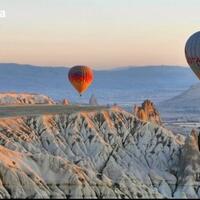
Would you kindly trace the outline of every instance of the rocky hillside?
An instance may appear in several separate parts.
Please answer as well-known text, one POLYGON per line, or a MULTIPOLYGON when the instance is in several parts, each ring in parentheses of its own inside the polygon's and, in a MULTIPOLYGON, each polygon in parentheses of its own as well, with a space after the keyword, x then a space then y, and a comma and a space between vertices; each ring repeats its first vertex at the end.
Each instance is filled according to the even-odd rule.
POLYGON ((141 120, 145 121, 149 121, 153 123, 161 125, 162 124, 161 119, 159 113, 153 103, 149 100, 145 100, 142 104, 141 106, 137 106, 136 104, 133 110, 133 113, 141 120))
POLYGON ((169 99, 162 102, 157 105, 159 110, 165 118, 169 118, 173 116, 173 118, 176 118, 190 120, 192 119, 197 120, 199 121, 200 117, 199 116, 200 109, 199 105, 200 93, 200 83, 199 83, 192 86, 191 87, 180 94, 179 95, 169 99))
POLYGON ((38 94, 20 93, 16 93, 12 92, 14 93, 0 93, 0 105, 9 104, 55 104, 55 103, 51 98, 44 95, 38 94))
POLYGON ((187 136, 185 143, 183 147, 182 154, 180 162, 180 167, 178 171, 178 179, 177 190, 175 194, 174 195, 175 197, 188 198, 200 198, 200 186, 199 188, 200 180, 200 150, 199 152, 200 146, 200 135, 194 130, 192 130, 191 135, 187 136))
POLYGON ((198 168, 199 152, 192 144, 192 139, 186 139, 182 136, 174 134, 161 126, 148 122, 141 121, 133 115, 115 107, 107 111, 95 112, 83 112, 61 115, 47 115, 34 117, 12 118, 0 119, 0 198, 57 198, 55 197, 65 198, 79 197, 84 198, 88 197, 101 198, 105 197, 109 198, 150 198, 175 197, 200 197, 200 192, 193 179, 198 168))

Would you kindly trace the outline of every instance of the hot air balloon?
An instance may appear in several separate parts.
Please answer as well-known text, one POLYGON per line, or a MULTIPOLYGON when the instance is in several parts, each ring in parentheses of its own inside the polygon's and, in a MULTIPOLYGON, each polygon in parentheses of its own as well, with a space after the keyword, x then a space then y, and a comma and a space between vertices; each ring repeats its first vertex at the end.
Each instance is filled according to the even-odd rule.
POLYGON ((199 31, 190 36, 186 43, 185 48, 185 53, 186 59, 191 68, 198 78, 200 79, 200 31, 199 31))
POLYGON ((79 66, 75 66, 70 69, 68 74, 68 78, 71 83, 76 90, 77 90, 80 95, 81 96, 83 92, 85 92, 92 82, 94 77, 92 69, 86 66, 81 65, 79 66))

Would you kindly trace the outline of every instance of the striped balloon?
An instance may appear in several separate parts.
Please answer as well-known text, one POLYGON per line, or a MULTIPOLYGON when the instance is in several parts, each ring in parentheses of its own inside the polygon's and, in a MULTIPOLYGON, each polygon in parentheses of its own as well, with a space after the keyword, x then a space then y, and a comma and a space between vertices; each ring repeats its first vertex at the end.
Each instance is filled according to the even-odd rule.
POLYGON ((190 36, 186 43, 185 48, 185 53, 186 59, 191 68, 198 78, 200 79, 200 31, 199 31, 190 36))
POLYGON ((86 66, 74 66, 69 70, 68 77, 69 80, 74 87, 79 93, 80 95, 89 87, 92 82, 94 77, 92 69, 86 66))

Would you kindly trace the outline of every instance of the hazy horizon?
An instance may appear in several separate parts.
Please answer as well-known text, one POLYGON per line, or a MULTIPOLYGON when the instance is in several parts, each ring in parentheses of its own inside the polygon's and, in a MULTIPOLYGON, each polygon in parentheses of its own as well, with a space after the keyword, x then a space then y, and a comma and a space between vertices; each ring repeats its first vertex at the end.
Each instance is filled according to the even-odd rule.
POLYGON ((151 1, 139 0, 69 0, 59 0, 55 1, 51 0, 32 1, 18 0, 1 0, 0 5, 0 10, 5 10, 6 18, 0 18, 0 29, 1 33, 0 42, 1 62, 14 63, 31 63, 32 65, 55 66, 72 66, 78 64, 83 64, 88 65, 95 69, 125 66, 164 65, 174 65, 187 66, 184 54, 184 50, 185 42, 191 34, 199 30, 199 24, 198 20, 200 16, 198 9, 200 5, 200 1, 196 0, 166 0, 168 1, 160 0, 151 1))
MULTIPOLYGON (((100 71, 98 70, 111 70, 120 69, 137 68, 154 67, 172 67, 189 68, 189 66, 174 65, 162 64, 152 65, 154 64, 150 65, 135 65, 119 66, 113 66, 107 67, 101 66, 101 68, 95 68, 94 66, 90 66, 92 69, 100 71)), ((58 68, 69 68, 73 67, 73 65, 71 66, 66 66, 62 65, 64 66, 58 65, 40 65, 28 63, 24 63, 10 62, 0 62, 0 65, 5 65, 3 64, 7 65, 12 64, 14 65, 25 66, 42 67, 47 68, 47 67, 58 68)), ((82 65, 80 64, 79 64, 77 65, 82 65)))

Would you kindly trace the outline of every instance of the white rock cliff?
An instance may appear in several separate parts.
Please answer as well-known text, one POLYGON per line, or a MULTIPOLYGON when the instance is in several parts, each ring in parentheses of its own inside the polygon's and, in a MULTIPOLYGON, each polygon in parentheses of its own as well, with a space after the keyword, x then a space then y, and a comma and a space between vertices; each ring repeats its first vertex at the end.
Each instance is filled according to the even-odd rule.
POLYGON ((13 118, 0 120, 0 178, 1 182, 0 189, 0 197, 5 198, 44 198, 53 198, 57 197, 64 198, 68 197, 81 198, 91 197, 98 198, 104 197, 111 198, 120 198, 124 197, 131 198, 151 198, 172 197, 177 190, 179 168, 179 164, 184 141, 182 137, 173 135, 173 133, 158 125, 147 122, 143 122, 137 119, 131 114, 117 108, 113 108, 108 111, 81 113, 75 113, 67 115, 57 115, 53 116, 49 115, 34 117, 13 118))
POLYGON ((81 112, 62 115, 43 115, 35 117, 0 118, 0 198, 170 198, 175 197, 184 198, 200 198, 199 182, 200 180, 200 164, 199 141, 198 134, 194 131, 186 138, 180 135, 175 135, 170 131, 158 124, 140 120, 133 114, 127 112, 115 106, 106 111, 96 112, 81 112))

